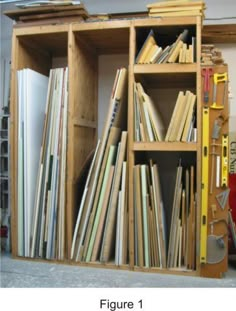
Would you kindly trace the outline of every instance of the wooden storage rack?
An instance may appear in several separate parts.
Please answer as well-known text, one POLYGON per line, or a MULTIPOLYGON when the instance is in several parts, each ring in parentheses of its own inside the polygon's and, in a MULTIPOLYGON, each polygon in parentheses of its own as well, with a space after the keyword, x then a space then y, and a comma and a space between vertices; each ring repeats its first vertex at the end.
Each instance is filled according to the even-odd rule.
MULTIPOLYGON (((17 28, 13 29, 12 55, 11 108, 11 182, 12 195, 11 199, 12 213, 11 225, 12 237, 12 255, 18 258, 17 253, 17 139, 17 114, 16 71, 25 68, 30 68, 48 76, 50 68, 54 68, 58 58, 63 59, 63 64, 68 65, 69 71, 68 137, 66 199, 66 211, 67 257, 69 258, 77 210, 75 205, 76 191, 76 182, 79 175, 81 166, 91 150, 95 147, 97 139, 98 91, 98 56, 104 54, 126 54, 129 61, 128 96, 128 154, 129 176, 129 193, 133 193, 133 167, 136 157, 147 152, 155 152, 169 154, 184 154, 190 162, 194 161, 197 167, 196 171, 198 203, 197 210, 197 249, 199 248, 200 234, 201 184, 201 76, 200 60, 201 38, 201 16, 154 19, 146 18, 140 19, 77 23, 61 25, 38 26, 17 28), (197 95, 197 122, 198 134, 197 143, 168 143, 164 142, 146 143, 136 143, 133 139, 133 83, 135 78, 144 80, 149 87, 159 85, 163 89, 168 89, 174 82, 177 88, 192 87, 197 95), (193 64, 180 64, 138 65, 134 63, 137 50, 136 35, 142 32, 142 29, 160 28, 172 31, 178 26, 180 30, 189 27, 194 31, 196 37, 197 61, 193 64), (175 76, 180 76, 179 80, 175 80, 175 76)), ((190 271, 150 268, 142 268, 134 266, 134 235, 133 231, 134 221, 133 195, 129 195, 129 202, 129 265, 118 267, 112 264, 82 263, 80 265, 106 267, 164 273, 170 273, 183 275, 201 275, 202 269, 197 251, 196 260, 197 264, 196 271, 190 271)), ((225 271, 225 267, 216 273, 218 277, 225 271)), ((66 259, 67 263, 73 263, 66 259)))
MULTIPOLYGON (((155 154, 159 155, 158 160, 160 160, 161 154, 168 157, 168 165, 174 173, 177 158, 181 155, 185 157, 187 155, 188 159, 194 158, 195 163, 201 163, 201 133, 200 100, 201 96, 200 79, 200 50, 201 26, 199 17, 187 17, 186 19, 182 18, 170 19, 142 21, 138 20, 134 22, 131 31, 131 41, 136 43, 130 45, 130 53, 129 92, 130 96, 129 101, 129 126, 128 130, 129 134, 129 146, 128 150, 129 154, 129 193, 133 193, 133 165, 139 162, 140 155, 145 158, 151 152, 150 158, 155 158, 155 154), (138 80, 142 81, 148 90, 157 89, 167 93, 173 88, 184 89, 192 88, 197 96, 197 120, 198 136, 197 143, 165 142, 134 142, 132 137, 134 137, 133 130, 134 126, 132 121, 133 107, 131 103, 133 103, 133 96, 132 87, 134 80, 138 80), (171 33, 174 29, 180 27, 179 33, 185 28, 190 27, 196 37, 197 55, 197 59, 196 63, 190 64, 151 64, 141 65, 134 63, 135 57, 137 53, 137 39, 140 34, 147 29, 157 29, 157 41, 158 39, 158 32, 163 30, 171 33), (174 153, 174 159, 172 156, 174 153)), ((201 182, 200 165, 197 165, 197 186, 198 200, 200 204, 200 186, 201 182)), ((155 271, 179 273, 181 274, 186 272, 176 270, 155 268, 148 268, 149 271, 155 271)), ((130 218, 131 224, 134 220, 133 217, 134 213, 133 208, 134 204, 133 200, 133 196, 129 196, 130 218)), ((134 247, 134 235, 130 234, 132 246, 130 250, 130 255, 131 265, 134 265, 134 253, 132 252, 134 247)), ((166 110, 165 113, 170 119, 173 107, 165 107, 162 105, 158 111, 166 110)), ((199 274, 199 265, 198 262, 196 271, 188 271, 187 274, 191 275, 195 275, 199 274)), ((135 266, 135 270, 140 270, 144 271, 148 269, 135 266)), ((160 165, 168 169, 163 161, 160 165)), ((199 241, 199 230, 197 230, 197 236, 199 241)), ((168 127, 169 120, 165 123, 168 127)), ((163 101, 164 97, 159 101, 163 101)), ((199 214, 197 218, 199 222, 199 214)))

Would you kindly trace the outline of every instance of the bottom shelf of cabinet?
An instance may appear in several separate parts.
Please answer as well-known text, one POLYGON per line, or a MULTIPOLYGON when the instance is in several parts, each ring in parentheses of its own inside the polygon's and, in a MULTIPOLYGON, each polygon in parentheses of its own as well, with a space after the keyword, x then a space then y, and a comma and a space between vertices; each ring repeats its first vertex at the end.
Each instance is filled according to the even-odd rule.
POLYGON ((28 261, 38 263, 45 263, 63 265, 76 266, 80 267, 95 268, 115 270, 135 272, 151 273, 158 274, 174 275, 181 276, 190 276, 214 278, 222 278, 223 274, 222 272, 215 269, 214 265, 208 266, 210 265, 205 265, 194 270, 187 269, 183 267, 179 268, 169 268, 147 267, 149 268, 136 266, 132 267, 128 264, 123 265, 119 266, 116 265, 111 261, 107 263, 93 262, 85 263, 87 262, 77 262, 66 259, 62 260, 50 260, 39 258, 22 257, 17 255, 12 255, 12 258, 17 260, 24 261, 28 261))
MULTIPOLYGON (((198 232, 197 228, 199 209, 196 187, 197 172, 196 165, 196 155, 194 152, 190 153, 178 152, 171 153, 167 152, 141 152, 135 154, 132 180, 133 204, 134 242, 133 240, 134 258, 134 262, 135 266, 146 267, 168 267, 164 270, 171 271, 195 271, 197 262, 196 257, 198 245, 198 232)), ((153 268, 160 270, 160 268, 153 268)))
POLYGON ((16 256, 11 256, 15 259, 23 261, 28 261, 38 263, 45 263, 63 265, 77 266, 81 267, 94 268, 106 269, 119 270, 134 272, 154 273, 161 274, 181 275, 184 276, 199 276, 199 273, 197 271, 189 270, 181 268, 175 269, 170 269, 154 267, 150 267, 148 268, 135 266, 133 267, 128 266, 130 265, 125 265, 119 266, 115 265, 114 262, 103 263, 97 262, 88 262, 90 263, 82 262, 77 262, 65 259, 65 260, 58 261, 60 260, 50 260, 39 258, 35 258, 16 256))

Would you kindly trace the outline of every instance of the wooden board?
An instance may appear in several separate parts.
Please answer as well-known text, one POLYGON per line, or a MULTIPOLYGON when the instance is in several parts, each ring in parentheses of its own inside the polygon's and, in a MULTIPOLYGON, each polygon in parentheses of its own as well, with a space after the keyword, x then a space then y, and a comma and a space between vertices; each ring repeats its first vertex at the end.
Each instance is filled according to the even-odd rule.
POLYGON ((236 43, 236 24, 219 24, 215 25, 204 25, 202 31, 202 42, 207 44, 212 43, 236 43))
POLYGON ((121 177, 122 169, 122 164, 125 158, 126 151, 127 137, 127 132, 122 132, 121 141, 121 145, 120 150, 117 156, 114 179, 112 187, 112 194, 110 198, 108 212, 106 222, 101 253, 100 257, 100 261, 102 262, 106 262, 110 259, 112 251, 113 244, 114 238, 114 231, 115 227, 114 227, 116 216, 117 201, 118 197, 119 187, 121 177))
POLYGON ((3 12, 3 14, 14 20, 18 21, 19 20, 21 16, 32 15, 32 14, 49 13, 57 12, 70 11, 77 11, 78 9, 82 11, 81 12, 82 16, 87 17, 88 15, 83 5, 81 4, 82 5, 64 6, 46 6, 27 8, 23 10, 21 9, 7 11, 3 12))
POLYGON ((40 13, 29 15, 24 16, 20 16, 19 20, 23 22, 33 21, 37 21, 47 19, 52 19, 60 17, 70 17, 83 16, 83 10, 75 10, 73 11, 68 11, 49 13, 40 13))

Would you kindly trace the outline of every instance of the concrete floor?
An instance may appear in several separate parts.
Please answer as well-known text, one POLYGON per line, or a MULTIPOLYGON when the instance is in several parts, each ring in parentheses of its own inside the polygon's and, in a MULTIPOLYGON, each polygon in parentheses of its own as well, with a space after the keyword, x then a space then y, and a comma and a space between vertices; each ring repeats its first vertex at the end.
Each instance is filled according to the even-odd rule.
POLYGON ((10 255, 2 254, 0 259, 1 261, 0 276, 0 287, 5 288, 103 288, 105 287, 110 288, 114 287, 121 288, 125 287, 128 288, 176 288, 180 287, 183 288, 195 287, 199 288, 206 287, 210 288, 217 287, 223 287, 232 288, 236 287, 236 264, 229 265, 229 270, 222 279, 214 279, 186 276, 179 276, 145 273, 95 268, 91 268, 65 265, 60 264, 46 263, 18 260, 12 259, 10 255))

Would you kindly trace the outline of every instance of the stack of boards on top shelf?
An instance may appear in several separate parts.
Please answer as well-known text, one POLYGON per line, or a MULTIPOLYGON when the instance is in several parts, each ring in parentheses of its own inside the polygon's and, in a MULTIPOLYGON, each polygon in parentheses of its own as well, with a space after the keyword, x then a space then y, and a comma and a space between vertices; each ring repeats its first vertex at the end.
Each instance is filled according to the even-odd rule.
POLYGON ((66 168, 67 124, 67 115, 68 95, 67 91, 68 77, 68 68, 51 69, 49 78, 29 69, 18 70, 18 178, 17 182, 18 186, 18 255, 28 257, 38 257, 50 259, 63 259, 65 250, 65 190, 66 168))
POLYGON ((180 0, 174 0, 176 1, 171 1, 157 2, 150 4, 146 5, 149 11, 149 16, 154 17, 168 17, 189 16, 194 16, 199 15, 204 17, 205 3, 204 1, 181 0, 180 0))
MULTIPOLYGON (((134 82, 134 112, 135 116, 134 123, 134 136, 136 142, 152 142, 156 141, 177 142, 196 142, 197 133, 195 108, 196 104, 196 95, 187 90, 186 92, 180 91, 178 95, 170 121, 167 131, 165 127, 159 110, 156 103, 154 103, 152 99, 144 90, 141 84, 134 82)), ((161 107, 161 103, 159 103, 159 107, 161 107)))
MULTIPOLYGON (((158 63, 156 64, 169 63, 194 63, 196 60, 196 42, 195 44, 196 38, 194 37, 190 38, 191 40, 191 44, 187 44, 189 33, 188 29, 184 29, 178 36, 175 42, 171 44, 164 47, 160 46, 155 38, 155 34, 152 28, 137 55, 135 62, 138 64, 151 64, 158 63)), ((158 33, 157 35, 156 35, 158 40, 158 33)))
POLYGON ((16 21, 16 27, 24 26, 28 26, 50 24, 57 24, 73 22, 78 22, 83 21, 88 18, 89 14, 83 4, 78 1, 32 1, 28 3, 18 4, 19 9, 7 11, 3 14, 16 21))
POLYGON ((94 156, 89 171, 79 209, 73 237, 71 253, 71 258, 77 261, 92 262, 98 261, 103 262, 114 261, 116 265, 120 265, 127 264, 127 259, 128 245, 127 241, 128 235, 127 184, 127 165, 126 156, 127 134, 127 120, 126 111, 127 104, 126 100, 127 94, 127 70, 124 68, 118 70, 116 76, 111 97, 106 121, 101 138, 98 142, 94 156))

